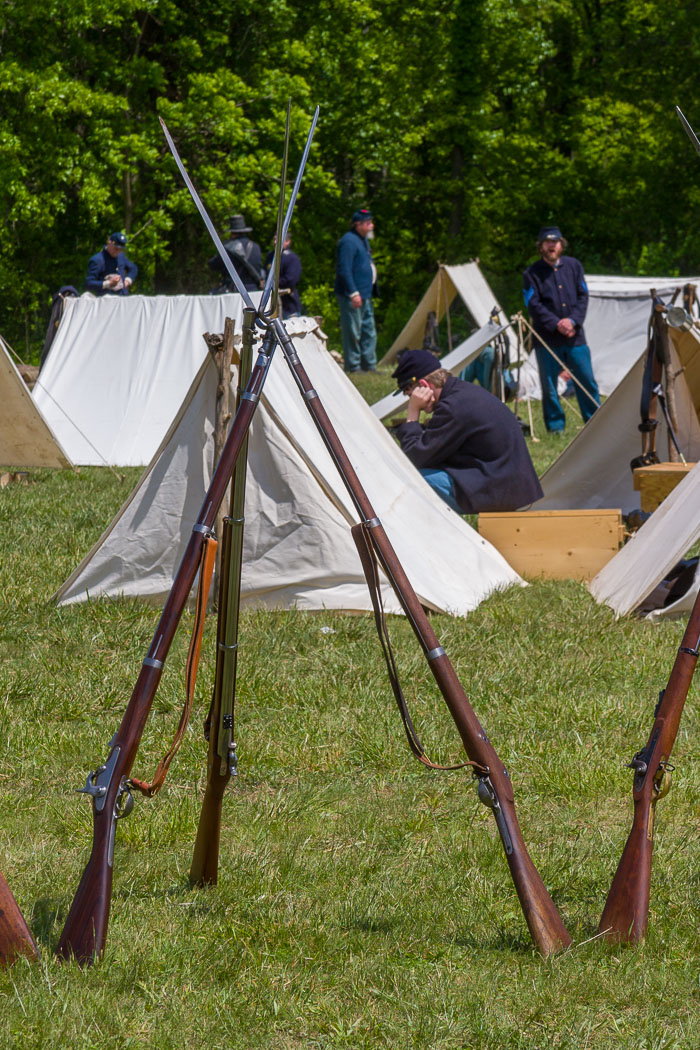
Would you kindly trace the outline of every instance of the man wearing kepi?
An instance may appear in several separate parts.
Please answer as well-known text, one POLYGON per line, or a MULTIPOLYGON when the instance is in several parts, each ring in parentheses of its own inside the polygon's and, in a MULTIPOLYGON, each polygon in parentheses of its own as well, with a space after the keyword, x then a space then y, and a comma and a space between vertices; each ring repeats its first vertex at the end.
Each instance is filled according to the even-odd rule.
POLYGON ((426 350, 406 350, 399 353, 398 366, 393 373, 400 390, 409 395, 406 421, 394 430, 404 452, 441 498, 458 513, 512 511, 536 501, 543 495, 518 421, 503 403, 483 388, 456 378, 442 368, 438 358, 426 350), (425 427, 419 421, 421 410, 432 415, 425 427))
POLYGON ((376 286, 376 272, 369 243, 374 227, 371 211, 362 208, 352 216, 351 229, 338 241, 336 275, 334 290, 339 302, 345 372, 374 371, 376 367, 376 335, 372 299, 376 286))
POLYGON ((557 383, 562 367, 542 344, 550 347, 575 380, 574 390, 585 423, 600 404, 599 392, 592 368, 590 350, 587 344, 583 326, 588 304, 588 292, 581 263, 576 258, 562 255, 567 245, 558 227, 551 226, 540 229, 536 245, 542 257, 524 271, 524 300, 530 314, 535 335, 534 344, 542 388, 542 405, 545 424, 548 432, 563 432, 566 419, 557 391, 557 383))
POLYGON ((136 278, 138 271, 137 265, 127 258, 125 252, 127 238, 123 232, 114 232, 108 239, 104 248, 90 258, 85 283, 86 290, 98 296, 113 294, 127 295, 131 286, 136 278))

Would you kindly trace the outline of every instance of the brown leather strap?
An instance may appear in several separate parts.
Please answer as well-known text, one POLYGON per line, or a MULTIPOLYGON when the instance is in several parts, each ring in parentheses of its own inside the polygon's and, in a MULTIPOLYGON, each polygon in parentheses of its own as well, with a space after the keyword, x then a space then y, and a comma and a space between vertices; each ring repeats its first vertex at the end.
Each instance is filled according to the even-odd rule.
POLYGON ((180 747, 189 722, 193 702, 208 600, 215 563, 218 542, 213 534, 205 538, 201 555, 195 617, 185 673, 186 683, 186 697, 179 723, 172 744, 159 763, 151 783, 131 777, 130 786, 151 798, 158 793, 163 785, 171 762, 180 747))
POLYGON ((415 757, 429 768, 446 771, 456 770, 471 766, 475 772, 485 770, 480 764, 470 760, 451 765, 441 765, 433 762, 427 757, 411 719, 398 675, 398 671, 389 636, 380 588, 379 567, 371 536, 371 529, 364 523, 360 523, 352 527, 351 532, 358 551, 368 586, 373 607, 376 627, 386 662, 389 678, 404 727, 409 746, 415 757))

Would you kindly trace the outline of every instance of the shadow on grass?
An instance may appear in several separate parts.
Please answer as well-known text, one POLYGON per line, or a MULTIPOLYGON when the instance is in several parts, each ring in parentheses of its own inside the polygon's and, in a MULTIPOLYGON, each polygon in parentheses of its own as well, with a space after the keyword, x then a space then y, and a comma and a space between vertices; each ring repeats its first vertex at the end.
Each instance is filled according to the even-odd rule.
POLYGON ((34 903, 29 924, 37 944, 53 952, 58 940, 53 933, 58 920, 62 921, 66 914, 65 902, 49 897, 44 897, 39 899, 34 903))

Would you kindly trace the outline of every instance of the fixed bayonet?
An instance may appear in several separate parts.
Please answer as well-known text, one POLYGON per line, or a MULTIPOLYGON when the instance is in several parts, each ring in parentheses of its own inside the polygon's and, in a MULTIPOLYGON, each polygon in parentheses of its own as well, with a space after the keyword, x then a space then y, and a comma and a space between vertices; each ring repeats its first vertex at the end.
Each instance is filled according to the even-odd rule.
POLYGON ((210 235, 220 257, 236 289, 246 305, 257 313, 256 309, 248 292, 240 278, 193 184, 186 171, 173 140, 163 119, 159 117, 160 122, 169 147, 174 159, 189 191, 210 235))
MULTIPOLYGON (((300 163, 282 228, 281 234, 278 238, 278 246, 283 245, 288 233, 299 189, 307 161, 319 114, 319 106, 315 110, 300 163)), ((264 311, 270 294, 273 278, 272 269, 266 282, 261 301, 260 312, 264 311)))
POLYGON ((700 141, 679 107, 676 105, 676 113, 681 123, 696 151, 700 154, 700 141))
MULTIPOLYGON (((236 289, 249 309, 254 310, 258 318, 264 321, 266 304, 269 297, 274 275, 272 269, 269 275, 261 299, 260 309, 256 309, 248 292, 241 280, 208 214, 204 205, 187 173, 173 140, 163 119, 159 117, 162 128, 172 155, 221 259, 236 289)), ((308 157, 319 114, 319 107, 317 106, 314 115, 291 195, 278 244, 283 244, 288 232, 301 181, 308 157)))
POLYGON ((272 287, 273 305, 269 313, 269 317, 276 317, 279 309, 279 277, 281 261, 284 245, 282 238, 285 192, 287 173, 290 130, 291 99, 289 99, 287 109, 280 188, 274 250, 272 265, 268 274, 261 299, 260 310, 265 311, 270 290, 272 287))

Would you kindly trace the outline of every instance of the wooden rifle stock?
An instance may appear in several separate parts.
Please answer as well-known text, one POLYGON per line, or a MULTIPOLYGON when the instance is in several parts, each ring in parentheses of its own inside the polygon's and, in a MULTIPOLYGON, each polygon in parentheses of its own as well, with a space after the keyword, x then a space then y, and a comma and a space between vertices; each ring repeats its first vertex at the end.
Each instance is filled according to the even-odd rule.
POLYGON ((640 941, 646 936, 649 908, 655 810, 656 804, 670 789, 671 777, 670 755, 677 735, 680 720, 697 662, 700 639, 700 592, 697 596, 666 688, 660 695, 651 732, 645 748, 634 756, 630 766, 634 771, 633 793, 634 809, 633 823, 610 888, 599 926, 599 932, 614 941, 640 941))
POLYGON ((164 663, 199 567, 205 538, 211 531, 257 405, 274 349, 274 340, 269 336, 264 343, 233 423, 220 460, 215 469, 198 518, 193 530, 119 729, 112 739, 106 763, 88 775, 84 792, 93 796, 93 842, 91 854, 72 903, 57 949, 58 955, 89 963, 102 954, 105 945, 111 900, 114 844, 117 820, 128 813, 133 802, 128 779, 161 676, 164 663))
MULTIPOLYGON (((207 763, 207 779, 190 872, 190 881, 195 885, 212 885, 217 883, 222 805, 225 790, 235 769, 236 755, 234 736, 234 706, 236 681, 238 634, 245 501, 247 437, 241 445, 232 480, 229 516, 225 519, 222 543, 221 570, 218 611, 216 667, 213 697, 208 719, 209 741, 207 763)), ((251 372, 254 312, 245 309, 238 380, 237 411, 240 406, 242 393, 251 372)))
POLYGON ((282 350, 322 438, 358 511, 384 571, 400 602, 429 662, 430 669, 455 722, 468 757, 479 767, 475 772, 480 800, 492 809, 521 906, 532 937, 542 954, 546 956, 568 946, 572 940, 528 852, 518 824, 511 781, 470 704, 448 657, 440 643, 347 456, 327 414, 301 363, 282 322, 276 319, 274 327, 282 350))
POLYGON ((0 967, 5 967, 9 965, 22 955, 32 959, 38 959, 38 951, 28 926, 2 872, 0 872, 0 967))

